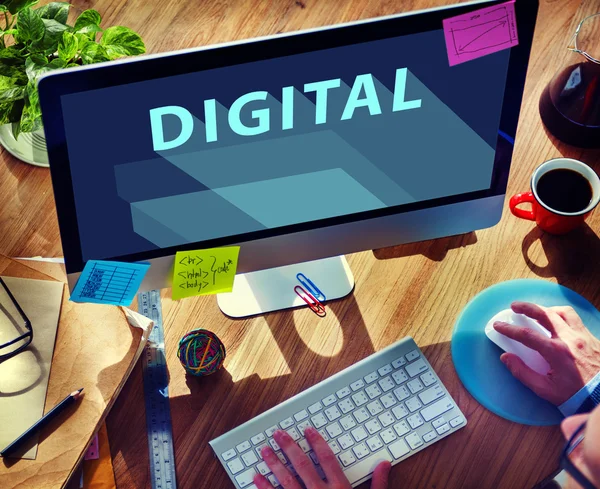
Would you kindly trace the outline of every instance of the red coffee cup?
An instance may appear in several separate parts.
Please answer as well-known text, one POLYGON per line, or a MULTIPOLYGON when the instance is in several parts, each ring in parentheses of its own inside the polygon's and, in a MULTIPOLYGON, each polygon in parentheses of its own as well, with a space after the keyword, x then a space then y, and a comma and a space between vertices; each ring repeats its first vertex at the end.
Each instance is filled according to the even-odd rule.
MULTIPOLYGON (((568 158, 557 158, 545 162, 534 171, 531 180, 531 191, 517 194, 511 198, 509 204, 511 212, 517 217, 533 221, 543 230, 551 234, 564 234, 569 232, 581 225, 600 201, 600 179, 593 169, 580 161, 568 158), (551 171, 558 169, 571 170, 577 172, 587 180, 591 187, 592 195, 589 204, 584 208, 576 212, 563 212, 551 207, 541 199, 538 193, 538 184, 542 176, 551 171), (531 203, 531 210, 522 209, 517 206, 523 203, 531 203)), ((557 193, 562 189, 558 188, 557 193)))

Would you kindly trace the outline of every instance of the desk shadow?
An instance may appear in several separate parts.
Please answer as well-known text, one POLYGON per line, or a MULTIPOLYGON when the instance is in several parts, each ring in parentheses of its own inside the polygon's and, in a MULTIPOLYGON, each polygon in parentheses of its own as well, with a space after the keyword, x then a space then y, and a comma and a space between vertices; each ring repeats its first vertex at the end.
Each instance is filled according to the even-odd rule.
MULTIPOLYGON (((335 325, 343 336, 343 345, 337 354, 331 357, 322 356, 308 348, 297 331, 293 311, 274 312, 264 316, 277 345, 291 373, 265 379, 254 374, 235 382, 226 368, 208 377, 186 376, 185 381, 189 389, 189 394, 170 399, 176 460, 177 483, 180 488, 220 488, 231 487, 226 472, 215 458, 209 445, 209 441, 243 423, 374 352, 374 348, 354 295, 350 294, 345 300, 326 303, 327 317, 318 321, 330 321, 332 316, 337 316, 339 325, 335 325)), ((109 431, 117 481, 127 482, 127 487, 144 488, 149 486, 147 435, 143 404, 132 409, 125 397, 143 402, 143 385, 141 369, 135 368, 109 418, 109 431)), ((251 334, 252 321, 232 320, 231 328, 240 328, 239 334, 251 334)))
POLYGON ((559 140, 550 133, 544 124, 541 124, 547 136, 555 147, 563 157, 577 159, 587 164, 593 168, 598 172, 600 171, 600 149, 588 149, 572 146, 559 140))
POLYGON ((382 260, 412 256, 421 254, 427 258, 434 261, 442 261, 446 256, 449 250, 469 246, 477 243, 477 237, 474 231, 469 233, 431 240, 401 245, 373 250, 373 254, 376 259, 382 260))
POLYGON ((600 306, 600 290, 597 286, 597 281, 600 274, 600 237, 585 223, 579 228, 565 235, 553 235, 546 233, 536 226, 524 238, 522 244, 522 252, 525 262, 532 272, 542 278, 555 278, 559 283, 572 289, 584 296, 596 306, 600 306), (546 265, 537 264, 530 258, 530 248, 539 240, 548 261, 546 265))

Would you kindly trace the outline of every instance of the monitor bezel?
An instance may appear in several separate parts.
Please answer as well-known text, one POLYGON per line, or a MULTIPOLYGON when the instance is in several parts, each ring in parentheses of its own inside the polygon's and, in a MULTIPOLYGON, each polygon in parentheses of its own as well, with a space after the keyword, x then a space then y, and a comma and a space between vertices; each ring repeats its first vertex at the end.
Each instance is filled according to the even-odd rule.
MULTIPOLYGON (((128 59, 49 73, 39 81, 39 91, 59 225, 67 274, 81 272, 85 265, 83 258, 62 112, 61 97, 69 94, 201 71, 239 64, 395 37, 427 31, 441 29, 443 19, 466 13, 474 9, 507 3, 503 0, 484 0, 332 26, 194 49, 128 59)), ((117 256, 96 258, 120 261, 141 261, 174 254, 178 251, 224 246, 354 222, 505 194, 512 155, 512 145, 515 137, 538 8, 539 0, 515 0, 519 44, 511 49, 498 138, 510 141, 510 152, 496 152, 490 189, 325 219, 164 248, 117 256), (513 99, 507 103, 507 94, 513 99)))

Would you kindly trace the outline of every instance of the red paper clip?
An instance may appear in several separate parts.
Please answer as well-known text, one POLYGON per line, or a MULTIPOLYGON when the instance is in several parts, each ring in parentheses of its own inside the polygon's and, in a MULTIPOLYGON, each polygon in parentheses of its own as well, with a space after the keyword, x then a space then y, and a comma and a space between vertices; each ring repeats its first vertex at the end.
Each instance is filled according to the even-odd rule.
POLYGON ((325 309, 323 304, 310 293, 306 291, 303 287, 298 285, 293 288, 295 292, 309 307, 312 311, 320 317, 325 317, 326 313, 325 309))

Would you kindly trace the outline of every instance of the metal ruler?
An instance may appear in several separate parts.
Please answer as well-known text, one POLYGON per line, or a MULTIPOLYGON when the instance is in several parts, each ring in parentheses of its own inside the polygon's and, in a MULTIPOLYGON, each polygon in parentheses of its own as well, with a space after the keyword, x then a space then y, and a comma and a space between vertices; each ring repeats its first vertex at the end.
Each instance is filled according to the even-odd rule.
POLYGON ((176 479, 172 429, 168 389, 168 378, 164 346, 164 337, 160 291, 154 290, 138 294, 138 308, 140 313, 154 321, 154 326, 149 338, 149 341, 144 350, 142 359, 146 418, 149 450, 151 481, 152 489, 176 489, 176 479))

